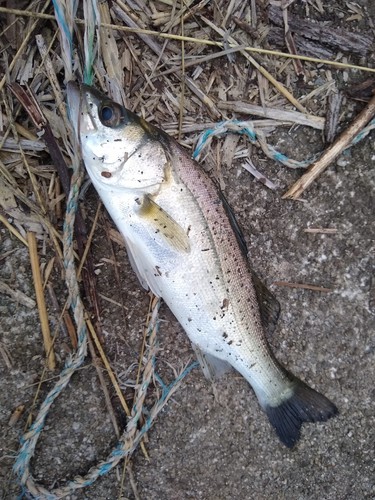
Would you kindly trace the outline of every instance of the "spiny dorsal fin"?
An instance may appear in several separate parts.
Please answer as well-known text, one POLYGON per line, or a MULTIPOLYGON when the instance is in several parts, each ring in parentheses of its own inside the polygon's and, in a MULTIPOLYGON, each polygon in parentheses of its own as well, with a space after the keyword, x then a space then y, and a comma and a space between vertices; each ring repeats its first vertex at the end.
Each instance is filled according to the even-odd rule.
POLYGON ((248 251, 246 242, 242 231, 236 219, 234 212, 226 198, 221 189, 217 186, 219 192, 220 198, 223 204, 223 206, 226 212, 232 228, 243 255, 247 258, 248 251))
POLYGON ((148 195, 145 195, 142 200, 138 214, 147 220, 151 225, 156 234, 158 234, 163 237, 168 244, 175 250, 188 253, 190 250, 190 244, 188 235, 180 225, 161 207, 148 195))

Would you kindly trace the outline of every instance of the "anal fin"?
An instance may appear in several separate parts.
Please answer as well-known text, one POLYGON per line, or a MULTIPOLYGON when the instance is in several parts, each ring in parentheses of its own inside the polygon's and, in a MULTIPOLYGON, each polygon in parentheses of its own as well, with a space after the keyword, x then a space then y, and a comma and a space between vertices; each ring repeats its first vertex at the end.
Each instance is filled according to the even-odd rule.
POLYGON ((212 382, 220 377, 232 369, 231 365, 227 362, 207 353, 206 353, 199 348, 197 344, 193 343, 192 342, 192 346, 195 353, 198 361, 205 376, 208 380, 212 382))

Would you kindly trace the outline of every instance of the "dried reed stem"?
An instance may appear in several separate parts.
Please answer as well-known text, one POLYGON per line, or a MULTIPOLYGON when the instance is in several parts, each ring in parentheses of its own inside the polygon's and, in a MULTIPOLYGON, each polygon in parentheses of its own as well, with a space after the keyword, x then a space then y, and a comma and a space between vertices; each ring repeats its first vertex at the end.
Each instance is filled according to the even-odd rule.
MULTIPOLYGON (((368 67, 335 61, 327 59, 321 59, 313 57, 292 54, 266 49, 248 46, 244 51, 262 54, 271 55, 279 57, 311 62, 319 64, 323 64, 343 69, 354 69, 367 72, 375 73, 375 68, 368 67)), ((100 23, 100 28, 106 28, 129 33, 140 33, 167 39, 180 40, 193 43, 220 47, 223 48, 224 44, 223 42, 178 35, 139 28, 135 28, 119 25, 104 23, 100 23)), ((0 7, 0 13, 10 13, 25 17, 34 17, 38 19, 55 20, 55 16, 41 13, 25 11, 17 9, 13 9, 0 7)), ((75 22, 79 25, 84 25, 85 21, 76 17, 75 22)), ((1 80, 0 88, 4 85, 1 80)), ((227 43, 230 47, 234 45, 227 43)), ((19 49, 20 56, 22 51, 19 49)), ((26 44, 21 48, 24 49, 26 44)))
POLYGON ((39 313, 44 346, 47 357, 47 365, 50 370, 55 370, 56 364, 55 355, 53 349, 53 341, 50 332, 48 317, 44 294, 37 250, 37 246, 35 233, 31 232, 27 232, 27 240, 29 248, 30 259, 37 303, 39 313))

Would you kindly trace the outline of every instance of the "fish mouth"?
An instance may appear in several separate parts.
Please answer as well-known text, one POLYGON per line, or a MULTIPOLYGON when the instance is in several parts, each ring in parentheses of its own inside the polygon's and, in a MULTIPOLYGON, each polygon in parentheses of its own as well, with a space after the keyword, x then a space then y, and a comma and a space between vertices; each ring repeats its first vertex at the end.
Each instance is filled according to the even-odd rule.
POLYGON ((72 80, 67 83, 67 93, 68 115, 74 129, 76 136, 79 142, 80 132, 87 127, 95 130, 98 123, 98 119, 96 111, 104 100, 108 100, 108 97, 93 87, 83 84, 78 84, 72 80))
POLYGON ((76 83, 70 80, 67 84, 67 93, 68 115, 70 120, 73 126, 76 133, 77 133, 77 127, 79 120, 78 120, 80 109, 81 97, 81 93, 80 86, 76 83))

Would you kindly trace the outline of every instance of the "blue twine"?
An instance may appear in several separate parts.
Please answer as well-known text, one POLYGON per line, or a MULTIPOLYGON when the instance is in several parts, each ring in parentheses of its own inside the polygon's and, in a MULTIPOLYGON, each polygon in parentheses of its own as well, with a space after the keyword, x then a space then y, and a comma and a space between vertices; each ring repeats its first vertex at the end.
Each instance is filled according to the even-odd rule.
POLYGON ((305 161, 298 161, 290 159, 285 155, 277 151, 271 146, 267 144, 263 135, 260 131, 255 131, 253 122, 233 119, 234 120, 222 121, 216 124, 214 128, 209 129, 203 132, 199 137, 195 150, 193 154, 193 158, 196 159, 202 151, 205 146, 210 142, 213 137, 223 135, 228 133, 236 133, 246 135, 252 144, 258 144, 268 157, 285 165, 291 168, 305 168, 315 160, 315 158, 305 161))
POLYGON ((353 139, 351 144, 349 147, 356 144, 366 137, 370 132, 372 130, 375 128, 375 118, 373 119, 372 119, 366 127, 359 132, 357 136, 353 139))
MULTIPOLYGON (((300 161, 289 158, 284 154, 278 151, 266 142, 263 133, 254 129, 254 122, 237 120, 236 119, 218 122, 213 128, 205 130, 199 137, 192 157, 196 159, 204 149, 215 136, 220 136, 229 133, 236 133, 248 136, 252 144, 259 145, 267 157, 290 168, 307 168, 319 158, 320 154, 315 155, 309 159, 300 161)), ((365 138, 375 127, 375 117, 351 142, 345 151, 365 138)))
MULTIPOLYGON (((144 434, 149 430, 158 413, 175 389, 177 385, 197 364, 193 363, 186 369, 168 386, 162 392, 162 396, 151 409, 147 418, 140 432, 136 428, 139 418, 142 413, 144 397, 133 407, 133 415, 128 424, 130 438, 134 437, 132 446, 128 450, 129 442, 125 440, 119 443, 113 451, 106 462, 101 463, 84 477, 76 478, 64 487, 50 492, 35 483, 30 473, 29 466, 38 439, 44 427, 46 417, 51 406, 69 382, 71 377, 77 368, 84 362, 87 348, 87 331, 83 316, 83 308, 79 293, 75 270, 73 251, 74 219, 78 204, 78 195, 81 182, 81 175, 78 162, 73 164, 73 174, 71 182, 71 188, 67 202, 64 226, 64 264, 69 292, 70 307, 72 308, 77 326, 78 347, 74 355, 68 358, 57 382, 47 395, 41 406, 35 421, 21 439, 21 446, 14 465, 14 470, 22 488, 22 494, 34 498, 54 500, 73 492, 78 489, 91 485, 97 478, 108 473, 123 457, 128 456, 135 450, 144 434)), ((91 83, 93 57, 94 29, 92 25, 85 33, 85 58, 84 79, 85 83, 91 83)), ((55 11, 61 31, 65 36, 65 46, 72 48, 72 39, 63 11, 58 3, 54 0, 55 11)), ((151 379, 150 375, 141 383, 140 390, 145 395, 151 379)), ((86 0, 91 2, 92 11, 91 15, 97 22, 98 14, 95 0, 86 0)), ((155 365, 155 357, 153 352, 151 359, 151 367, 155 365)), ((151 330, 156 332, 157 327, 149 325, 149 335, 151 330)))
POLYGON ((63 31, 66 38, 69 42, 70 50, 70 54, 74 53, 73 52, 73 44, 72 35, 68 27, 68 25, 66 21, 65 16, 61 10, 60 5, 57 1, 58 0, 52 0, 54 8, 55 14, 56 19, 60 28, 63 31))

